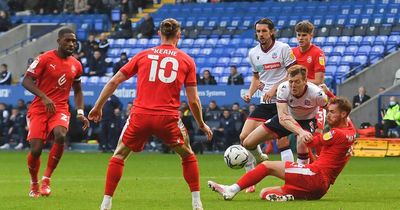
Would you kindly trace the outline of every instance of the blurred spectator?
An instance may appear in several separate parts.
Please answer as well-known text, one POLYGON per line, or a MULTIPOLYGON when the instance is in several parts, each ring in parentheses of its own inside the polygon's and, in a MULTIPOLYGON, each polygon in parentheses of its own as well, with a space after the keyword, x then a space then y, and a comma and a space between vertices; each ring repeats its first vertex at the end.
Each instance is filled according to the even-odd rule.
POLYGON ((90 6, 88 4, 88 0, 75 0, 74 3, 74 10, 76 14, 81 14, 88 13, 89 9, 90 11, 90 6))
POLYGON ((381 137, 385 138, 389 137, 388 134, 389 129, 395 128, 399 126, 400 126, 400 106, 394 96, 391 96, 390 99, 389 105, 383 118, 383 120, 382 124, 377 124, 376 127, 376 137, 381 137), (383 130, 383 133, 380 131, 383 130))
POLYGON ((226 84, 231 85, 243 85, 244 83, 243 75, 237 71, 237 66, 231 66, 230 69, 230 74, 228 78, 228 83, 226 84))
POLYGON ((255 110, 256 106, 255 104, 250 104, 248 108, 248 115, 250 115, 250 113, 251 113, 255 110))
POLYGON ((109 43, 107 37, 108 36, 104 33, 101 33, 99 39, 99 44, 98 46, 100 51, 103 58, 104 60, 107 54, 107 52, 109 48, 109 43))
POLYGON ((98 43, 95 39, 95 36, 92 34, 91 33, 88 37, 88 39, 84 42, 82 48, 83 46, 82 53, 84 54, 79 56, 82 57, 84 56, 89 60, 93 54, 95 50, 95 48, 98 48, 98 43))
POLYGON ((224 150, 233 144, 239 142, 239 136, 235 125, 235 121, 231 115, 231 113, 229 109, 224 109, 223 114, 220 120, 220 124, 218 129, 216 130, 219 132, 221 132, 223 137, 222 140, 224 146, 223 150, 224 150))
POLYGON ((7 2, 7 0, 0 0, 0 10, 8 11, 9 9, 7 2))
POLYGON ((121 8, 121 12, 123 13, 130 14, 130 5, 129 0, 121 0, 120 6, 121 8))
POLYGON ((217 83, 214 77, 215 76, 212 76, 209 70, 204 70, 203 72, 203 76, 200 78, 199 83, 201 85, 217 85, 217 83))
POLYGON ((26 115, 27 111, 27 107, 24 100, 23 99, 19 99, 17 102, 17 108, 19 111, 21 113, 26 115))
POLYGON ((362 86, 360 87, 359 87, 358 91, 358 95, 355 95, 353 98, 353 108, 355 108, 362 104, 363 103, 370 99, 370 96, 366 95, 366 91, 364 87, 362 86))
POLYGON ((9 115, 10 115, 7 109, 5 108, 7 108, 6 104, 2 103, 0 103, 0 136, 3 140, 6 134, 7 124, 8 126, 9 115))
POLYGON ((21 11, 22 11, 26 8, 24 8, 25 0, 9 0, 8 3, 8 4, 10 11, 16 12, 21 11))
POLYGON ((12 109, 11 115, 8 122, 4 145, 0 147, 0 149, 9 149, 10 147, 10 143, 14 141, 18 144, 17 145, 14 149, 15 149, 19 150, 23 148, 23 143, 26 139, 27 134, 27 130, 25 129, 26 125, 26 117, 24 114, 20 113, 17 107, 16 107, 12 109))
POLYGON ((152 38, 155 32, 155 26, 153 18, 149 15, 151 14, 146 13, 143 18, 144 18, 144 20, 139 26, 136 33, 137 33, 136 37, 139 38, 148 38, 146 39, 152 38))
POLYGON ((114 64, 113 71, 114 75, 118 72, 121 67, 125 65, 129 61, 126 53, 124 52, 123 51, 120 55, 120 60, 114 64))
POLYGON ((204 118, 206 121, 215 120, 219 120, 219 119, 221 115, 221 111, 217 104, 215 100, 213 100, 209 102, 209 105, 205 112, 204 117, 204 118))
POLYGON ((123 13, 121 16, 121 21, 116 25, 114 34, 113 35, 114 38, 123 38, 128 39, 132 37, 132 24, 126 13, 123 13))
POLYGON ((126 108, 122 114, 121 112, 121 118, 123 123, 125 123, 127 119, 130 115, 131 109, 133 105, 132 102, 128 102, 126 108))
POLYGON ((146 0, 134 0, 133 3, 134 3, 134 7, 137 11, 137 13, 142 13, 144 8, 145 8, 146 4, 146 0))
POLYGON ((235 121, 244 123, 247 117, 246 113, 241 109, 239 103, 233 103, 232 106, 232 110, 231 114, 233 118, 235 121))
POLYGON ((9 73, 7 64, 1 64, 0 69, 0 85, 11 85, 12 81, 12 76, 10 72, 9 73))
POLYGON ((3 32, 8 31, 11 27, 11 22, 9 18, 7 13, 5 11, 1 10, 0 11, 0 32, 3 32))
POLYGON ((104 13, 106 12, 105 5, 104 5, 102 0, 89 0, 87 1, 90 8, 88 11, 90 13, 104 13))
POLYGON ((62 12, 65 13, 70 14, 74 13, 75 9, 75 0, 64 0, 63 8, 62 12))
POLYGON ((104 106, 102 111, 103 115, 100 124, 101 131, 100 132, 100 149, 104 152, 110 151, 114 151, 118 141, 119 132, 121 127, 116 126, 121 124, 119 122, 118 124, 117 114, 119 114, 119 119, 121 119, 120 115, 120 111, 122 107, 122 105, 118 97, 114 95, 112 95, 107 101, 104 106))
POLYGON ((100 51, 95 51, 90 61, 89 62, 89 69, 88 76, 104 76, 106 72, 107 68, 107 64, 103 58, 100 51))

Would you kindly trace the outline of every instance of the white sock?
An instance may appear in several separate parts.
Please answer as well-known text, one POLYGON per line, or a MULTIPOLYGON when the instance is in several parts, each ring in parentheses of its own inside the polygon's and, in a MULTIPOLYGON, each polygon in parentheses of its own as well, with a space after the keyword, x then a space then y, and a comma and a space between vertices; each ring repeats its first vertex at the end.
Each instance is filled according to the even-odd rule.
POLYGON ((198 202, 196 203, 201 203, 200 195, 200 191, 193 191, 192 194, 192 201, 193 203, 198 202))
POLYGON ((247 172, 255 168, 255 160, 252 154, 250 152, 249 154, 249 158, 247 162, 244 167, 245 167, 246 172, 247 172))
POLYGON ((234 192, 235 194, 241 191, 240 187, 238 186, 240 185, 234 184, 232 185, 228 188, 232 191, 230 192, 234 192))
POLYGON ((258 160, 262 160, 261 153, 262 155, 261 147, 258 145, 256 148, 256 149, 251 150, 247 149, 253 156, 256 162, 259 161, 257 162, 262 162, 258 160))
POLYGON ((108 202, 112 200, 112 197, 108 195, 104 195, 103 199, 103 203, 106 202, 108 202))
POLYGON ((300 164, 304 165, 309 164, 309 158, 305 159, 300 159, 298 157, 296 162, 299 164, 300 164))
POLYGON ((287 161, 294 162, 294 157, 293 153, 291 149, 287 149, 285 150, 280 152, 282 162, 283 161, 287 161))
POLYGON ((52 179, 50 177, 42 176, 42 180, 45 179, 52 179))

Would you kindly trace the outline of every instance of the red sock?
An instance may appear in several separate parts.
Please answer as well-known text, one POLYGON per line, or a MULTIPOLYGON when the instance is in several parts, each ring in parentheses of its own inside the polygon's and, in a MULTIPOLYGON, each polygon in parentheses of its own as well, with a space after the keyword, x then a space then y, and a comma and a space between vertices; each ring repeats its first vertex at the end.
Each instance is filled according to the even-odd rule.
POLYGON ((31 176, 31 181, 35 183, 39 182, 38 181, 38 172, 40 168, 40 157, 36 158, 32 156, 30 152, 29 151, 27 158, 27 160, 29 172, 31 176))
POLYGON ((50 178, 53 172, 57 166, 59 161, 61 158, 63 154, 64 150, 64 144, 62 144, 54 143, 50 151, 48 159, 47 167, 44 173, 44 176, 50 178))
POLYGON ((183 159, 182 160, 183 174, 184 178, 189 186, 191 192, 196 191, 200 191, 199 176, 199 172, 198 163, 195 155, 193 154, 191 154, 183 159))
POLYGON ((109 162, 106 178, 106 182, 105 191, 104 195, 108 195, 112 197, 117 186, 119 182, 123 172, 124 166, 124 160, 118 158, 112 157, 109 162))
POLYGON ((244 189, 248 187, 256 184, 262 180, 263 178, 269 174, 269 169, 263 164, 259 164, 252 170, 248 172, 239 179, 236 184, 238 184, 240 188, 240 189, 244 189))

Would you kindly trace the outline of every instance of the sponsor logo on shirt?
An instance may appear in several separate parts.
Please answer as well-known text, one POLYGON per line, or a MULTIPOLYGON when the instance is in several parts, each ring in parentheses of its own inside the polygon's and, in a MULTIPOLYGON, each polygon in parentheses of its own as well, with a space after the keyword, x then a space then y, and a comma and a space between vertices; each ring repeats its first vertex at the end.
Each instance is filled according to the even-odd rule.
POLYGON ((64 74, 58 79, 58 83, 60 87, 61 86, 66 83, 66 75, 64 74))
POLYGON ((49 64, 49 66, 53 68, 54 71, 56 66, 57 65, 52 64, 49 64))
POLYGON ((313 57, 309 56, 307 58, 307 63, 312 63, 312 58, 313 57))
POLYGON ((319 59, 319 64, 323 66, 325 66, 325 58, 322 56, 320 56, 319 59))
POLYGON ((330 131, 324 134, 323 135, 323 140, 327 141, 333 138, 333 131, 330 131))
POLYGON ((280 62, 276 62, 274 63, 264 64, 263 66, 265 71, 277 69, 282 67, 280 66, 282 66, 280 62))

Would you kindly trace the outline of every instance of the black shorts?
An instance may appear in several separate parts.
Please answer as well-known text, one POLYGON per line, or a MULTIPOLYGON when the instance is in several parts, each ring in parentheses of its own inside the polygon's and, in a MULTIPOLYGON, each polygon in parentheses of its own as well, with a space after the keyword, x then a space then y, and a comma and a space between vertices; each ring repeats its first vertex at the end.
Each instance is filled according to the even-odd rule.
MULTIPOLYGON (((288 130, 283 126, 279 123, 279 120, 278 115, 276 115, 262 125, 264 126, 264 128, 270 131, 271 131, 280 138, 292 134, 292 132, 288 130)), ((314 133, 316 126, 316 119, 314 118, 315 119, 303 120, 296 120, 303 129, 308 131, 312 133, 314 133)))
POLYGON ((271 104, 260 104, 256 106, 255 110, 251 113, 250 114, 247 119, 251 120, 262 121, 264 122, 270 119, 274 116, 277 115, 277 107, 275 103, 271 104))

